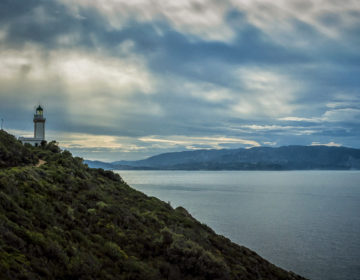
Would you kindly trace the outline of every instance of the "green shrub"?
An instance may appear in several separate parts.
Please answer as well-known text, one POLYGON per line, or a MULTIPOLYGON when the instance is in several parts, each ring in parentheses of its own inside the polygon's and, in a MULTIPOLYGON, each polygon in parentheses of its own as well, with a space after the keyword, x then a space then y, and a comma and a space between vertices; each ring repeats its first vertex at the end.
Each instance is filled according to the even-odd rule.
POLYGON ((105 253, 110 257, 113 259, 118 260, 127 259, 128 257, 126 253, 115 243, 111 242, 106 242, 104 246, 105 253))

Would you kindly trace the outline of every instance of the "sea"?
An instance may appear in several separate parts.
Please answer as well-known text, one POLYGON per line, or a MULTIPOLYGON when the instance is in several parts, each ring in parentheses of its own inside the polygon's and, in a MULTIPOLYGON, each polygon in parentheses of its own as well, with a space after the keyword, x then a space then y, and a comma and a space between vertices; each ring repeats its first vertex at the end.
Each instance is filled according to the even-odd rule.
POLYGON ((181 206, 187 209, 191 215, 214 230, 218 234, 224 235, 234 242, 249 248, 276 265, 314 280, 360 280, 360 171, 116 171, 131 187, 169 203, 175 208, 181 206))

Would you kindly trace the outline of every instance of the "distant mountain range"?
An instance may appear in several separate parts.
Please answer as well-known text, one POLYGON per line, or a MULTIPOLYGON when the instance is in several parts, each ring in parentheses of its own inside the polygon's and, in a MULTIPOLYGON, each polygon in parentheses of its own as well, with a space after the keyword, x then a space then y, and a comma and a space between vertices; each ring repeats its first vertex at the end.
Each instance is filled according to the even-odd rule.
POLYGON ((313 146, 285 146, 277 148, 263 147, 256 147, 248 149, 201 150, 165 153, 150 157, 144 160, 107 162, 84 160, 90 167, 117 170, 360 170, 360 149, 341 147, 313 146))

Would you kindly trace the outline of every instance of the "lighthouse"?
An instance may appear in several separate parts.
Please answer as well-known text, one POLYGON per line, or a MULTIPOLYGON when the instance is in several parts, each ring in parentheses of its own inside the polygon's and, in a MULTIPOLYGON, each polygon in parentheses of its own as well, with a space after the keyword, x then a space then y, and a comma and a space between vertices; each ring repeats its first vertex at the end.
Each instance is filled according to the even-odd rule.
POLYGON ((19 140, 24 144, 28 143, 34 146, 40 146, 43 140, 44 142, 45 140, 45 123, 46 119, 44 117, 43 112, 44 112, 43 108, 39 105, 36 109, 33 119, 34 125, 34 137, 32 138, 24 137, 20 137, 19 140))
POLYGON ((45 140, 45 122, 46 120, 43 115, 43 108, 39 105, 36 110, 36 112, 33 119, 34 125, 34 138, 37 139, 42 140, 40 141, 45 140))

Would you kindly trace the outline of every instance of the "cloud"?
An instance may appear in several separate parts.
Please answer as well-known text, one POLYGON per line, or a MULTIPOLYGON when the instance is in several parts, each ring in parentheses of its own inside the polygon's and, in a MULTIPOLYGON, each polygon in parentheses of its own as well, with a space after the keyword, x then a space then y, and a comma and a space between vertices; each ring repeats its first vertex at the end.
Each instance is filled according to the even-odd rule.
POLYGON ((238 75, 241 86, 240 92, 242 97, 233 107, 234 112, 244 116, 249 115, 253 117, 268 116, 274 117, 288 114, 294 111, 295 109, 294 101, 296 93, 300 88, 295 81, 291 81, 291 78, 274 70, 265 71, 265 69, 244 67, 237 70, 235 75, 238 75))
MULTIPOLYGON (((180 32, 207 40, 217 40, 229 42, 236 37, 236 33, 242 26, 231 16, 237 13, 246 15, 247 20, 253 25, 262 30, 269 36, 283 43, 299 45, 309 44, 302 38, 305 36, 295 36, 300 30, 299 23, 312 27, 320 34, 330 38, 340 38, 344 29, 348 29, 360 22, 358 15, 360 9, 355 0, 348 0, 344 2, 332 1, 290 1, 283 0, 275 2, 269 2, 264 0, 248 1, 240 1, 232 0, 220 1, 188 0, 173 2, 166 2, 158 0, 152 1, 143 0, 139 1, 107 0, 99 2, 87 0, 78 1, 60 0, 59 2, 66 5, 78 18, 86 10, 91 9, 95 10, 107 19, 109 26, 114 29, 122 29, 130 21, 136 21, 146 23, 152 23, 160 21, 165 21, 174 29, 180 32)), ((159 34, 163 32, 160 27, 159 34)))
POLYGON ((315 118, 317 117, 310 118, 300 117, 296 117, 292 116, 294 117, 284 117, 277 119, 281 121, 298 122, 320 122, 323 120, 320 118, 315 118))
POLYGON ((220 103, 229 101, 230 103, 234 98, 234 92, 231 91, 231 89, 213 84, 209 82, 201 82, 197 83, 191 82, 185 82, 184 87, 183 87, 186 92, 189 92, 190 95, 201 100, 206 101, 210 103, 214 103, 218 104, 220 103))
POLYGON ((265 142, 267 141, 263 142, 264 145, 271 146, 275 146, 278 144, 275 142, 265 142))
POLYGON ((330 142, 326 144, 322 144, 318 142, 313 142, 312 141, 311 146, 321 146, 336 147, 341 147, 342 145, 337 143, 331 142, 330 142))
MULTIPOLYGON (((194 137, 182 135, 178 135, 160 136, 152 135, 144 137, 134 137, 102 135, 83 133, 75 133, 48 131, 47 134, 48 139, 56 139, 60 144, 61 148, 76 152, 76 154, 81 156, 85 155, 89 159, 100 159, 110 161, 116 159, 116 157, 124 159, 141 159, 153 155, 155 151, 161 152, 170 151, 196 150, 199 149, 219 149, 235 147, 250 147, 261 146, 258 142, 253 140, 237 138, 233 138, 224 136, 204 137, 194 137)), ((24 135, 26 131, 18 131, 11 131, 17 135, 24 135)))
POLYGON ((330 110, 325 112, 323 117, 325 121, 334 122, 351 122, 358 123, 360 120, 360 109, 346 108, 342 108, 344 109, 340 109, 330 110))
POLYGON ((332 101, 326 104, 326 108, 327 107, 331 109, 342 109, 347 108, 360 109, 360 94, 357 89, 354 91, 337 93, 334 97, 332 101))
POLYGON ((253 130, 260 130, 264 131, 271 130, 288 130, 294 128, 294 127, 289 126, 271 125, 256 125, 252 124, 254 125, 242 125, 243 128, 247 128, 253 130))
MULTIPOLYGON (((85 0, 75 2, 67 0, 61 0, 60 2, 68 6, 76 16, 81 16, 82 11, 90 8, 95 10, 108 20, 109 26, 114 29, 122 29, 129 21, 148 22, 166 21, 173 29, 200 37, 207 40, 230 40, 234 35, 233 30, 228 26, 224 22, 228 8, 228 4, 212 0, 208 1, 201 0, 167 1, 148 1, 144 0, 142 1, 108 0, 100 2, 85 0)), ((158 29, 159 35, 163 32, 158 29)))
POLYGON ((181 136, 177 135, 177 136, 162 137, 156 136, 152 136, 139 138, 139 140, 148 143, 154 143, 159 144, 163 146, 177 146, 190 147, 190 149, 195 149, 195 146, 198 145, 205 146, 210 149, 219 149, 224 147, 223 144, 233 144, 249 146, 251 147, 260 146, 260 145, 257 141, 238 138, 232 138, 223 136, 211 137, 197 137, 181 136))
MULTIPOLYGON (((103 52, 78 49, 74 50, 70 49, 56 50, 49 51, 47 55, 43 56, 43 49, 36 44, 29 44, 22 50, 0 50, 0 81, 1 85, 0 94, 4 96, 13 93, 5 102, 12 102, 11 106, 24 107, 41 100, 49 112, 53 112, 59 109, 64 113, 56 117, 64 120, 67 116, 71 122, 86 125, 90 122, 94 125, 105 125, 113 126, 117 120, 116 112, 122 111, 126 112, 130 110, 140 111, 141 107, 131 100, 136 96, 154 94, 156 86, 156 80, 148 70, 142 57, 131 53, 131 42, 126 42, 119 46, 119 56, 113 57, 103 52)), ((147 110, 143 110, 143 114, 157 115, 161 114, 161 108, 156 104, 152 105, 147 110)))
POLYGON ((259 125, 253 124, 251 125, 242 125, 241 127, 245 132, 246 133, 254 133, 254 132, 259 135, 260 134, 265 136, 270 134, 270 132, 272 136, 275 135, 299 135, 297 136, 306 135, 310 135, 315 134, 319 132, 319 129, 323 129, 321 127, 317 126, 298 126, 300 125, 294 126, 270 125, 259 125))
POLYGON ((30 44, 20 51, 16 50, 10 50, 0 51, 1 62, 1 79, 5 80, 21 78, 25 82, 31 83, 40 82, 44 82, 54 78, 61 80, 63 85, 75 91, 79 94, 84 93, 104 91, 117 92, 124 94, 128 94, 135 91, 145 93, 150 93, 153 89, 152 81, 144 63, 141 58, 134 55, 129 51, 125 51, 125 55, 116 57, 109 57, 106 53, 92 52, 84 50, 57 50, 51 51, 45 58, 42 54, 43 50, 36 45, 30 44))
POLYGON ((343 37, 343 30, 355 25, 360 22, 358 15, 360 11, 357 1, 352 0, 340 1, 325 1, 327 0, 313 1, 308 0, 290 1, 283 0, 271 2, 263 0, 247 1, 237 1, 233 0, 233 4, 241 11, 245 11, 249 22, 253 24, 265 32, 273 38, 287 45, 291 44, 297 46, 310 45, 311 42, 307 40, 305 36, 298 36, 299 32, 298 23, 302 23, 315 29, 320 34, 332 39, 337 39, 343 37))

